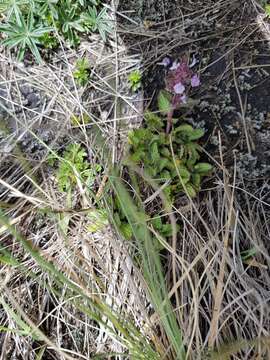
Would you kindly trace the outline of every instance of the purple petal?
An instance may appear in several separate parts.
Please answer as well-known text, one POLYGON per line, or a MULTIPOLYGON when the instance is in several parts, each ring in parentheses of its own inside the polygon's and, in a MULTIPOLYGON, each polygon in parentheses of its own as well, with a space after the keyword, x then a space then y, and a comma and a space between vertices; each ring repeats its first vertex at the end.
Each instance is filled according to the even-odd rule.
POLYGON ((191 86, 194 87, 198 87, 200 84, 200 79, 198 75, 196 74, 192 76, 191 79, 191 86))
POLYGON ((183 94, 181 97, 181 102, 185 104, 187 103, 187 98, 186 94, 183 94))
POLYGON ((171 62, 170 58, 168 57, 166 57, 162 60, 163 61, 158 64, 161 65, 165 67, 169 66, 171 62))
POLYGON ((178 61, 174 61, 171 67, 170 66, 170 70, 176 70, 180 65, 178 61))
POLYGON ((183 94, 185 90, 185 86, 180 82, 178 83, 173 87, 175 88, 173 88, 175 93, 181 95, 183 94))

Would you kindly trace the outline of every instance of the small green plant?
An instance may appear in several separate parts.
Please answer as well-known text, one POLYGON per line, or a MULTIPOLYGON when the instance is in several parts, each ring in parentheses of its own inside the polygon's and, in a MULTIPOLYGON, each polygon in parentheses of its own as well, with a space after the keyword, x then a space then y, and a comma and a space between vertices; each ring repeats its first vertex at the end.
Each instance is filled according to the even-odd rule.
POLYGON ((52 50, 52 49, 56 49, 58 47, 59 43, 57 39, 54 35, 53 33, 45 33, 45 34, 41 36, 39 40, 40 40, 40 45, 41 43, 44 47, 44 48, 52 50))
POLYGON ((109 21, 106 8, 104 8, 98 13, 96 6, 92 6, 94 7, 88 7, 88 8, 87 12, 83 13, 82 18, 84 26, 89 34, 89 32, 99 32, 100 35, 104 42, 106 41, 108 34, 112 32, 111 28, 110 21, 109 21))
POLYGON ((62 4, 58 8, 56 23, 57 28, 69 42, 71 46, 75 46, 79 44, 80 40, 79 39, 79 33, 86 32, 83 25, 83 21, 80 14, 80 4, 76 1, 72 3, 70 0, 62 0, 61 2, 62 4))
MULTIPOLYGON (((118 172, 114 171, 112 175, 109 179, 114 190, 115 198, 118 207, 118 211, 125 220, 125 223, 122 224, 122 234, 134 238, 135 246, 138 250, 136 261, 137 259, 145 280, 150 298, 154 308, 160 319, 159 326, 163 328, 171 346, 170 355, 162 356, 162 358, 181 359, 186 359, 183 341, 182 331, 180 327, 168 295, 168 289, 165 278, 161 257, 159 253, 160 249, 159 242, 156 237, 152 235, 147 224, 149 217, 144 210, 140 201, 138 205, 120 177, 118 172)), ((148 358, 151 359, 160 359, 158 357, 148 358)))
MULTIPOLYGON (((79 180, 86 185, 89 190, 93 187, 96 178, 101 171, 102 170, 101 165, 97 164, 91 165, 87 160, 87 153, 85 149, 79 144, 74 143, 68 146, 63 155, 63 159, 59 163, 56 175, 59 190, 63 192, 67 192, 72 190, 77 185, 79 180)), ((48 158, 49 163, 52 165, 55 163, 56 158, 57 157, 53 156, 48 158)))
MULTIPOLYGON (((209 163, 200 161, 201 155, 201 147, 198 142, 204 135, 204 130, 194 128, 189 124, 183 123, 178 119, 172 118, 172 123, 174 126, 169 134, 166 133, 167 125, 167 115, 170 110, 170 102, 165 92, 161 91, 158 98, 158 104, 160 115, 150 112, 145 112, 145 127, 133 130, 128 136, 129 149, 126 157, 122 163, 132 172, 134 168, 140 169, 146 177, 152 179, 155 184, 156 188, 161 188, 168 204, 175 204, 181 195, 186 194, 193 199, 201 189, 201 182, 204 177, 210 174, 212 167, 209 163)), ((153 212, 149 213, 146 221, 165 238, 171 237, 173 229, 171 224, 166 217, 162 216, 162 211, 157 210, 158 208, 153 212)), ((115 221, 121 233, 127 238, 132 238, 132 233, 130 227, 125 218, 124 214, 117 211, 120 207, 116 200, 115 205, 116 212, 115 221)), ((151 186, 142 178, 133 174, 131 177, 132 185, 136 190, 136 192, 141 194, 149 192, 151 186)))
POLYGON ((28 4, 28 0, 2 0, 0 3, 0 13, 5 13, 7 20, 11 19, 13 16, 17 19, 19 19, 21 14, 21 7, 22 7, 28 4))
POLYGON ((85 114, 75 115, 76 114, 71 115, 70 120, 71 124, 75 126, 81 125, 82 124, 86 125, 92 122, 91 118, 88 114, 84 113, 85 114))
POLYGON ((141 83, 142 77, 141 72, 139 70, 135 70, 131 72, 128 77, 129 86, 132 91, 135 92, 141 87, 141 83))
POLYGON ((267 16, 270 17, 270 4, 266 4, 265 7, 265 11, 267 16))
MULTIPOLYGON (((134 130, 129 136, 129 145, 130 143, 129 155, 126 161, 127 164, 132 163, 143 167, 146 174, 157 181, 161 185, 168 180, 171 183, 163 190, 167 195, 169 200, 173 201, 174 197, 180 192, 187 193, 190 197, 195 197, 200 188, 202 178, 210 173, 212 167, 209 163, 200 162, 200 156, 201 148, 197 141, 204 135, 203 129, 194 129, 191 125, 184 123, 179 125, 174 128, 169 136, 165 133, 164 128, 166 120, 153 113, 149 112, 145 114, 146 123, 146 127, 134 130)), ((179 121, 175 119, 176 124, 179 121)))
POLYGON ((49 50, 57 46, 58 40, 54 36, 52 31, 57 32, 61 36, 72 46, 77 46, 80 42, 81 35, 91 32, 99 32, 103 40, 106 41, 108 35, 112 30, 111 24, 105 7, 101 7, 100 1, 96 0, 87 1, 81 0, 4 0, 0 3, 0 11, 4 15, 0 23, 0 31, 4 34, 4 38, 1 44, 18 49, 18 57, 21 61, 27 48, 32 52, 38 62, 42 61, 39 54, 38 46, 43 46, 49 50))
POLYGON ((89 80, 90 76, 90 65, 88 59, 84 58, 80 59, 78 59, 75 65, 75 69, 73 73, 74 79, 76 80, 77 84, 81 86, 85 86, 89 80))
MULTIPOLYGON (((151 219, 151 224, 156 231, 158 231, 159 234, 165 238, 171 237, 173 232, 173 229, 171 224, 166 222, 161 216, 156 216, 155 218, 151 219)), ((179 227, 176 223, 176 230, 179 230, 179 227)))
POLYGON ((91 223, 92 224, 87 226, 87 230, 91 233, 94 233, 103 229, 107 226, 109 225, 109 221, 107 211, 104 209, 94 209, 88 213, 88 219, 89 219, 91 223))
POLYGON ((29 12, 26 21, 24 15, 17 9, 14 10, 15 16, 6 24, 0 26, 0 31, 7 36, 2 42, 2 44, 11 48, 17 47, 18 53, 18 60, 21 61, 24 57, 26 49, 29 49, 35 57, 38 62, 41 62, 41 57, 37 45, 40 44, 40 40, 41 36, 54 30, 52 27, 44 26, 40 23, 36 22, 32 11, 29 12))

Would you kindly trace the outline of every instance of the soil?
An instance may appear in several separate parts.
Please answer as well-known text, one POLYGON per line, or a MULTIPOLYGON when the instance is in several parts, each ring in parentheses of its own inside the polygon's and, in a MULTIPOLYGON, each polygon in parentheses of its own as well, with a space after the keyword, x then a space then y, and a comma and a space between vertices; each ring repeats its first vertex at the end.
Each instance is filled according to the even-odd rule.
POLYGON ((198 127, 203 127, 207 132, 207 143, 206 150, 219 162, 220 154, 218 137, 220 132, 222 143, 222 151, 226 167, 231 169, 231 175, 235 165, 241 182, 244 177, 248 190, 255 195, 261 190, 259 184, 264 182, 265 200, 270 200, 269 188, 267 184, 270 172, 270 164, 269 160, 270 150, 270 72, 269 33, 269 21, 265 19, 266 23, 262 24, 262 9, 253 7, 245 1, 231 2, 227 8, 225 2, 218 3, 209 1, 183 2, 179 1, 161 2, 162 6, 155 1, 126 1, 119 10, 125 12, 142 27, 148 27, 143 35, 138 35, 139 31, 135 31, 134 26, 125 21, 121 28, 129 26, 130 30, 125 33, 123 37, 129 46, 131 52, 141 51, 144 65, 145 99, 151 99, 150 106, 155 109, 155 96, 164 85, 165 70, 157 63, 166 56, 176 59, 186 56, 198 60, 194 70, 200 72, 201 80, 201 88, 189 96, 200 103, 185 116, 185 120, 198 127), (153 40, 155 33, 162 34, 153 40), (136 12, 136 6, 142 10, 136 12))

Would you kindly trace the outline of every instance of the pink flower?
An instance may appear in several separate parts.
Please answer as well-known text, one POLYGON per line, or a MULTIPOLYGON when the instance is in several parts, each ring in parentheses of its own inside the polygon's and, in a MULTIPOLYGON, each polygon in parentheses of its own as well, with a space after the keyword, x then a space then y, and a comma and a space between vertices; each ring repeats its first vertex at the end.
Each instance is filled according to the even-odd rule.
POLYGON ((187 91, 188 91, 190 86, 193 87, 198 87, 200 84, 200 79, 198 75, 194 73, 190 67, 185 59, 180 60, 175 60, 169 70, 167 74, 165 79, 166 85, 166 90, 173 94, 173 106, 176 108, 182 104, 187 103, 188 95, 187 91))
POLYGON ((175 83, 173 90, 174 88, 174 92, 177 94, 181 95, 183 94, 185 90, 185 86, 180 82, 176 84, 175 83))
POLYGON ((167 90, 171 92, 175 92, 178 94, 182 94, 184 90, 183 89, 179 84, 181 83, 183 87, 184 86, 190 83, 190 80, 193 74, 191 70, 189 69, 188 64, 184 61, 179 62, 175 60, 166 78, 166 86, 167 90))
POLYGON ((181 95, 175 94, 173 97, 172 102, 173 108, 176 109, 182 104, 186 104, 187 103, 187 99, 188 99, 186 94, 181 95))
POLYGON ((183 94, 180 99, 182 100, 180 101, 184 104, 188 103, 187 102, 187 98, 186 94, 183 94))
POLYGON ((163 61, 158 64, 161 65, 165 67, 169 66, 171 62, 170 58, 168 57, 166 57, 162 60, 163 61))
POLYGON ((200 80, 198 75, 196 74, 192 76, 191 79, 191 86, 194 87, 198 87, 200 84, 200 80))
POLYGON ((171 71, 176 70, 178 69, 180 65, 178 61, 174 61, 171 67, 170 68, 171 71))

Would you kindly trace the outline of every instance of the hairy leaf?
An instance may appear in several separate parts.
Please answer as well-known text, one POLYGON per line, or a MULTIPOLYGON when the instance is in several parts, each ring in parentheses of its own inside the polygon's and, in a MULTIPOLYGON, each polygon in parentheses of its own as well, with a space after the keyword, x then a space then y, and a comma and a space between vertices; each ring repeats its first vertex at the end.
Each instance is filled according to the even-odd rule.
POLYGON ((167 92, 163 90, 159 92, 158 99, 158 106, 159 110, 162 114, 166 114, 169 113, 172 107, 171 102, 171 95, 167 92))

